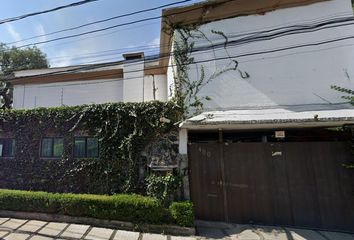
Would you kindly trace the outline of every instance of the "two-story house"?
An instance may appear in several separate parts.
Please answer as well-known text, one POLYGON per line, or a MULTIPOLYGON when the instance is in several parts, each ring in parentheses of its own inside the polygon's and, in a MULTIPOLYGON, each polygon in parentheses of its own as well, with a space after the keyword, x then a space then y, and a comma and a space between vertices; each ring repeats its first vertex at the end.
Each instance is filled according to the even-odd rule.
POLYGON ((192 110, 200 110, 191 114, 180 126, 180 154, 189 155, 183 166, 189 169, 189 183, 185 180, 186 196, 189 190, 199 219, 244 223, 261 223, 350 230, 354 230, 353 183, 353 173, 342 165, 353 161, 351 150, 352 133, 351 126, 354 122, 354 108, 331 85, 354 89, 354 41, 353 12, 350 0, 237 0, 222 0, 205 2, 185 7, 174 8, 163 11, 165 17, 161 39, 162 53, 172 52, 171 57, 162 59, 168 67, 167 72, 170 89, 186 92, 185 103, 192 110))
POLYGON ((184 180, 185 196, 193 201, 198 219, 243 223, 255 223, 300 226, 354 231, 354 214, 353 173, 342 165, 352 162, 352 126, 354 122, 354 109, 331 85, 354 89, 354 19, 350 0, 219 0, 163 10, 160 57, 157 61, 143 61, 143 54, 126 54, 124 62, 95 67, 85 66, 16 72, 14 79, 9 81, 14 85, 14 108, 18 109, 124 101, 129 102, 156 100, 166 101, 170 96, 181 98, 187 108, 186 119, 180 124, 179 151, 184 157, 180 167, 189 173, 184 180))

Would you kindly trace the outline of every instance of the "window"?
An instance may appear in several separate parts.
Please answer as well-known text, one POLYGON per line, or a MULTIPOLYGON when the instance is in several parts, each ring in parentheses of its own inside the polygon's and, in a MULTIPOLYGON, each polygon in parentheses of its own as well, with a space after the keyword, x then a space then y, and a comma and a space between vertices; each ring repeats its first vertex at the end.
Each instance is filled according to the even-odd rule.
POLYGON ((15 147, 15 140, 10 138, 8 139, 0 139, 0 156, 3 157, 14 157, 15 147))
POLYGON ((79 158, 95 158, 99 156, 98 138, 86 137, 78 137, 74 139, 74 157, 79 158))
POLYGON ((42 139, 41 150, 41 157, 61 157, 63 153, 63 138, 44 138, 42 139))

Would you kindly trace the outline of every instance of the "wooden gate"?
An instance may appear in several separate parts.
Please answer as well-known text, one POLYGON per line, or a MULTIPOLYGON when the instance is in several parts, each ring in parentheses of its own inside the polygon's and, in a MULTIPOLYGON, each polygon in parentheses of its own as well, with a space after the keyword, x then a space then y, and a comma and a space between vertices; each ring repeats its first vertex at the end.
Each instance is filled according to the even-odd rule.
POLYGON ((353 172, 342 167, 342 164, 351 161, 353 156, 347 143, 341 142, 287 142, 283 143, 192 143, 189 147, 191 196, 195 205, 197 218, 206 220, 227 221, 238 223, 247 223, 270 224, 311 227, 329 229, 354 231, 354 191, 353 172))

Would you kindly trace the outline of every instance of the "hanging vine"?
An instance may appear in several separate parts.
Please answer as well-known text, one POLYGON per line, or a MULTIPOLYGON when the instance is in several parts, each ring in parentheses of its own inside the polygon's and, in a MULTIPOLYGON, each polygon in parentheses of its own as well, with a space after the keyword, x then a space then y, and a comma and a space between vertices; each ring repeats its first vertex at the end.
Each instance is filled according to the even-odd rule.
POLYGON ((183 117, 187 118, 202 112, 205 101, 211 101, 211 96, 201 96, 201 90, 208 84, 223 74, 230 71, 238 71, 243 79, 251 77, 249 74, 238 69, 239 64, 237 60, 231 57, 227 50, 228 37, 221 31, 211 30, 211 33, 222 36, 224 43, 224 48, 230 60, 222 69, 216 69, 214 72, 207 76, 205 72, 205 68, 202 64, 198 66, 198 61, 195 61, 194 55, 196 40, 204 39, 210 44, 210 48, 213 52, 215 59, 216 55, 213 42, 199 29, 199 24, 188 25, 178 24, 169 24, 169 34, 173 35, 171 44, 174 48, 172 52, 172 62, 174 78, 174 82, 173 89, 169 89, 173 93, 174 99, 178 105, 182 107, 184 113, 183 117), (196 80, 191 78, 191 66, 195 66, 196 70, 199 74, 199 76, 196 80))

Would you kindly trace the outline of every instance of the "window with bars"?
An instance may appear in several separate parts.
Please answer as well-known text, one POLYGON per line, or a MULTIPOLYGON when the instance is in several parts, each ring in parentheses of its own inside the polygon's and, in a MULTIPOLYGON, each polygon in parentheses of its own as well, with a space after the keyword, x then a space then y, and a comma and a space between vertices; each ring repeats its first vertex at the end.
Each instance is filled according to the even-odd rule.
POLYGON ((43 138, 41 144, 41 157, 55 157, 59 158, 62 157, 64 146, 63 142, 63 138, 43 138))
POLYGON ((3 157, 14 157, 15 149, 15 139, 11 138, 8 138, 4 139, 0 139, 0 156, 3 157))
POLYGON ((74 157, 77 158, 95 158, 99 157, 99 148, 98 139, 93 137, 77 137, 75 138, 74 139, 74 157))

